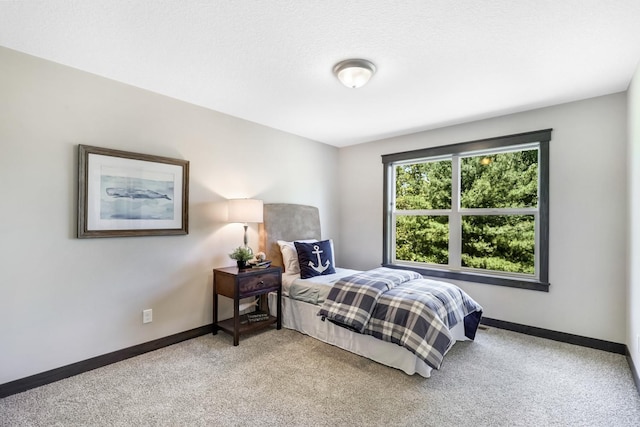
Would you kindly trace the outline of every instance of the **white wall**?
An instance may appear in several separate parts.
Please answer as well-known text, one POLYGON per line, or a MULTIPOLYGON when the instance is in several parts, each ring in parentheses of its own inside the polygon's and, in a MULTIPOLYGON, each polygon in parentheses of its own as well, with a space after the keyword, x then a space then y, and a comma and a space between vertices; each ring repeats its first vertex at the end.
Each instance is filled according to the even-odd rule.
POLYGON ((629 278, 627 308, 628 315, 627 346, 637 371, 635 375, 640 375, 640 326, 640 226, 637 219, 640 218, 640 65, 634 75, 628 90, 628 144, 629 178, 629 255, 628 259, 629 267, 629 278))
MULTIPOLYGON (((0 384, 13 380, 211 323, 212 268, 234 264, 226 255, 242 242, 242 225, 221 222, 225 199, 236 197, 256 197, 268 202, 291 202, 319 206, 325 235, 338 239, 337 184, 338 149, 208 110, 0 47, 0 273, 0 384), (190 160, 190 234, 185 236, 90 239, 76 239, 77 144, 83 144, 190 160), (324 173, 321 180, 314 174, 308 182, 293 173, 295 167, 310 165, 324 173), (153 308, 154 321, 142 325, 142 309, 153 308)), ((257 249, 257 225, 251 227, 250 244, 257 249)), ((224 314, 231 314, 227 303, 224 314)))
POLYGON ((626 211, 627 207, 626 180, 626 94, 620 93, 612 95, 394 138, 340 149, 341 207, 341 237, 339 249, 343 266, 360 269, 379 266, 382 254, 382 210, 383 168, 380 155, 549 128, 553 128, 550 150, 550 255, 549 276, 551 285, 549 293, 473 283, 457 282, 483 306, 486 317, 621 343, 625 343, 626 251, 626 211))

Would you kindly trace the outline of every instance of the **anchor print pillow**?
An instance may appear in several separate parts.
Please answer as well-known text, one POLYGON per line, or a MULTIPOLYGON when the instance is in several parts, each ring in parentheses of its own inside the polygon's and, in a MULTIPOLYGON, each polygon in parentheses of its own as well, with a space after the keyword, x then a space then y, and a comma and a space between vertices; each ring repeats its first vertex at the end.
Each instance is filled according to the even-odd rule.
POLYGON ((304 279, 322 275, 335 274, 335 269, 333 263, 332 245, 330 240, 325 240, 311 243, 294 242, 297 251, 301 278, 304 279))
MULTIPOLYGON (((300 269, 298 261, 298 255, 294 245, 294 241, 288 241, 278 240, 277 243, 279 245, 281 253, 283 260, 283 264, 285 273, 290 274, 300 274, 300 269)), ((317 242, 317 239, 309 239, 305 240, 296 240, 299 242, 306 243, 317 242)))

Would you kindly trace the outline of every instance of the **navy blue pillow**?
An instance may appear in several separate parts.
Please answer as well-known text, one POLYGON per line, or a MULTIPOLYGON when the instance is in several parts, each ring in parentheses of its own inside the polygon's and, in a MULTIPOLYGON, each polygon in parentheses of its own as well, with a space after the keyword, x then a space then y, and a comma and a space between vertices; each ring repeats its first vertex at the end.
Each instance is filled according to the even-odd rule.
POLYGON ((335 274, 335 269, 333 264, 333 257, 331 244, 330 240, 326 240, 310 243, 294 242, 297 251, 301 278, 304 279, 322 275, 335 274))

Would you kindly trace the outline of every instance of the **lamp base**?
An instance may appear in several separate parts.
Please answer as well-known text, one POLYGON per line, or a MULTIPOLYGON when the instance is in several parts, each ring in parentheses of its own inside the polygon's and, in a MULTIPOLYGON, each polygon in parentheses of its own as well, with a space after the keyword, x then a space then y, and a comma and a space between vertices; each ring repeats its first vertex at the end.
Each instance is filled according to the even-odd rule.
POLYGON ((248 246, 248 233, 247 235, 248 224, 245 223, 244 226, 244 234, 243 247, 248 250, 252 255, 253 253, 252 249, 248 246))

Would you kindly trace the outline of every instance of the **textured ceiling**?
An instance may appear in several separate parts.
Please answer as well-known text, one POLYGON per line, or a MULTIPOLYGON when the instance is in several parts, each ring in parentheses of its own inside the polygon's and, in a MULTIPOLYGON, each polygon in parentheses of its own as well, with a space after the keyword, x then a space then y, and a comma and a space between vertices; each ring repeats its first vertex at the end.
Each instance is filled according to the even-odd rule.
POLYGON ((0 45, 325 143, 342 146, 626 90, 640 58, 640 0, 458 0, 362 0, 243 0, 164 0, 114 1, 48 0, 44 1, 0 1, 0 45), (353 56, 372 60, 379 70, 366 87, 351 90, 341 85, 332 74, 334 63, 353 56))

